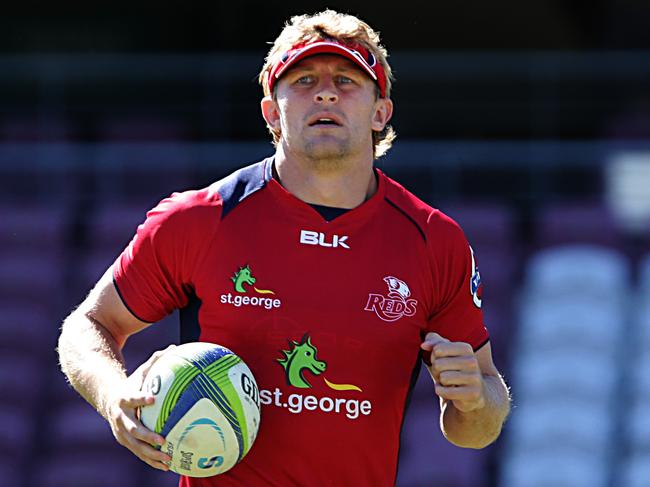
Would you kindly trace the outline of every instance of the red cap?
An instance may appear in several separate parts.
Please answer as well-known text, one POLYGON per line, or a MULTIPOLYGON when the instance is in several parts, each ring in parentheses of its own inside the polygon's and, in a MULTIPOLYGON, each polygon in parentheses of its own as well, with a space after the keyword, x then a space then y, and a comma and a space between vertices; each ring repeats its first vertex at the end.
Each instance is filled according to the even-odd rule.
POLYGON ((344 44, 333 40, 321 41, 323 40, 297 44, 283 54, 278 62, 273 65, 269 73, 268 82, 268 88, 270 93, 272 93, 274 85, 285 72, 292 66, 304 58, 318 54, 335 54, 340 55, 352 61, 364 71, 372 79, 377 83, 382 98, 386 98, 386 77, 384 69, 381 64, 371 52, 364 47, 358 44, 344 44))

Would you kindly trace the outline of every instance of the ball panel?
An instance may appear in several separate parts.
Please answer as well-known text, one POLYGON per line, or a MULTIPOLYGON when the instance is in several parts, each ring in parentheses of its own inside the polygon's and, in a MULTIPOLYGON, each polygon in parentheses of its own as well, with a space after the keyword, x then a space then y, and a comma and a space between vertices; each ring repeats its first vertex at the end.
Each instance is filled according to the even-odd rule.
POLYGON ((193 385, 206 397, 210 398, 223 416, 229 423, 237 439, 238 451, 238 461, 243 457, 244 445, 244 441, 239 421, 236 413, 233 409, 233 405, 239 401, 231 387, 219 387, 208 377, 203 374, 198 376, 193 385))
POLYGON ((253 375, 247 365, 242 361, 228 371, 230 381, 236 392, 234 396, 238 398, 240 405, 237 409, 239 421, 242 426, 242 431, 244 438, 244 450, 243 455, 246 455, 256 438, 259 427, 260 415, 259 390, 253 375))
POLYGON ((172 457, 170 469, 178 474, 196 477, 206 477, 216 475, 231 468, 238 462, 237 445, 238 441, 231 429, 229 423, 209 399, 203 398, 196 402, 174 426, 166 436, 166 442, 161 448, 172 457))
POLYGON ((181 366, 176 362, 172 368, 174 371, 174 377, 171 385, 163 401, 160 412, 155 425, 155 431, 159 433, 163 431, 165 425, 173 409, 181 396, 196 377, 200 374, 200 370, 192 366, 186 360, 182 360, 186 363, 181 366))

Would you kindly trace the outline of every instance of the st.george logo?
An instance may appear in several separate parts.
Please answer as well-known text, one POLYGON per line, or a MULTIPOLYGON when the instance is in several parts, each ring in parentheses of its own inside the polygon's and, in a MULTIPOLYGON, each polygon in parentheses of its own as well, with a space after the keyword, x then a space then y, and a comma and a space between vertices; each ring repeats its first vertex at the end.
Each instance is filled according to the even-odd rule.
POLYGON ((370 293, 364 311, 374 311, 381 320, 388 322, 393 322, 405 316, 409 317, 415 315, 418 300, 410 298, 411 294, 409 287, 405 282, 393 276, 387 276, 383 279, 388 287, 388 295, 370 293))
POLYGON ((275 292, 269 289, 259 289, 253 285, 258 281, 253 275, 250 267, 247 263, 245 266, 241 266, 230 279, 233 283, 235 294, 230 292, 226 294, 225 293, 220 296, 220 303, 234 306, 238 308, 242 306, 251 306, 262 307, 268 310, 281 307, 281 300, 277 298, 265 297, 269 295, 274 296, 275 292))

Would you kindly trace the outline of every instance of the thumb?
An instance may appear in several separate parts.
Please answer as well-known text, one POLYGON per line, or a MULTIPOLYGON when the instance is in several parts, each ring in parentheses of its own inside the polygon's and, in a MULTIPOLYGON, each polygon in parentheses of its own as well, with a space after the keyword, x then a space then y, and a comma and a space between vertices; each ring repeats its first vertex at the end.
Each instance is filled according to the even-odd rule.
POLYGON ((425 337, 424 341, 421 343, 421 347, 423 350, 432 351, 435 346, 439 343, 449 342, 449 340, 434 332, 429 332, 425 337))

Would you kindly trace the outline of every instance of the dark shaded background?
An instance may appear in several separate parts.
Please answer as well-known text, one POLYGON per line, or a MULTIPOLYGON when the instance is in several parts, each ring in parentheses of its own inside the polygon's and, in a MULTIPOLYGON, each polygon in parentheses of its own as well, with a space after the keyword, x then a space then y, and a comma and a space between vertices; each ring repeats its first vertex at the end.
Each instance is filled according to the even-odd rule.
MULTIPOLYGON (((290 15, 321 10, 324 5, 295 2, 244 2, 118 3, 23 3, 0 7, 0 352, 0 423, 6 439, 0 443, 0 478, 12 485, 169 485, 176 479, 145 468, 114 442, 106 424, 66 386, 56 366, 55 346, 58 326, 127 243, 148 208, 173 191, 203 186, 239 167, 273 152, 259 110, 260 89, 255 80, 267 50, 290 15)), ((510 1, 497 2, 398 2, 388 6, 366 2, 327 2, 327 6, 360 16, 380 32, 395 73, 393 124, 399 136, 394 147, 377 165, 432 205, 441 208, 461 223, 478 256, 486 288, 484 308, 498 368, 515 381, 515 399, 525 410, 527 395, 517 396, 516 377, 525 341, 534 262, 547 252, 579 245, 587 257, 594 248, 610 252, 625 271, 621 293, 630 303, 611 322, 622 323, 620 336, 645 337, 635 311, 645 309, 644 258, 650 251, 650 218, 632 220, 621 208, 650 206, 650 155, 650 3, 641 0, 616 2, 510 1), (616 162, 631 154, 641 162, 623 186, 615 186, 622 171, 616 162)), ((436 430, 436 406, 426 372, 420 376, 404 428, 398 485, 475 486, 523 486, 511 471, 549 452, 548 445, 521 443, 518 423, 491 447, 479 453, 450 447, 436 430)), ((648 486, 650 473, 635 465, 646 464, 650 432, 630 435, 623 408, 613 406, 606 415, 619 428, 607 438, 607 453, 596 457, 604 470, 592 478, 581 474, 579 457, 555 468, 570 485, 648 486)), ((125 354, 131 370, 153 351, 179 338, 174 316, 129 341, 125 354)), ((624 398, 634 404, 636 389, 632 382, 623 380, 601 400, 624 398)), ((575 440, 577 453, 591 452, 577 434, 551 442, 575 440)), ((591 278, 584 278, 571 290, 585 294, 591 278)), ((587 318, 582 336, 599 337, 587 318)), ((548 485, 541 475, 528 475, 531 485, 548 485)), ((611 363, 624 376, 626 363, 620 357, 611 363)), ((610 296, 619 292, 606 280, 610 296)), ((582 320, 563 314, 572 324, 582 320)), ((594 423, 591 429, 609 431, 594 423)))

